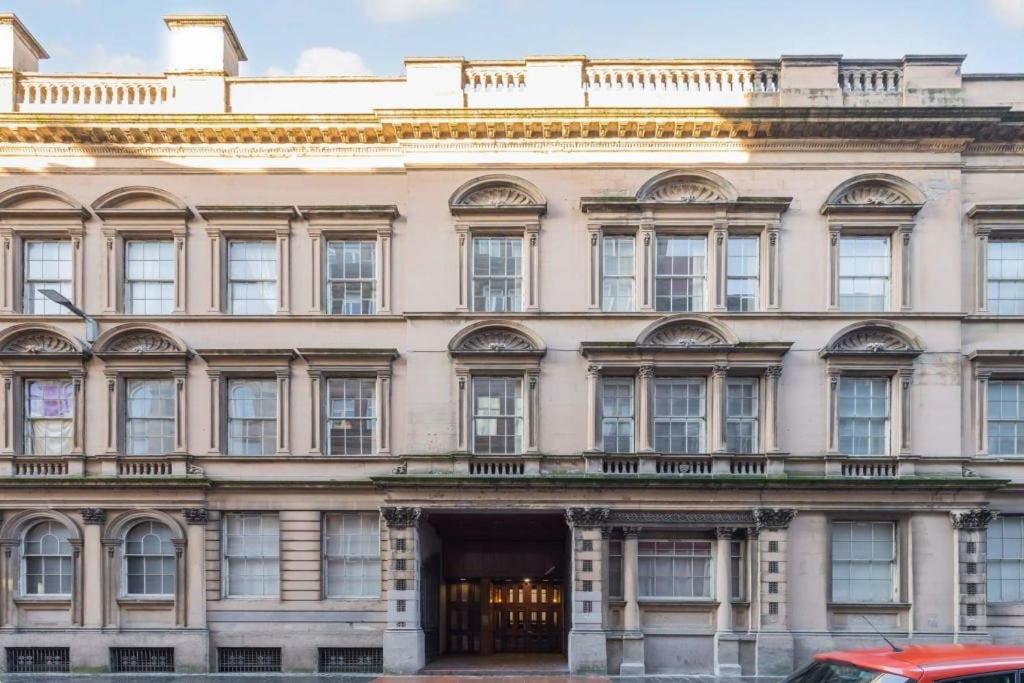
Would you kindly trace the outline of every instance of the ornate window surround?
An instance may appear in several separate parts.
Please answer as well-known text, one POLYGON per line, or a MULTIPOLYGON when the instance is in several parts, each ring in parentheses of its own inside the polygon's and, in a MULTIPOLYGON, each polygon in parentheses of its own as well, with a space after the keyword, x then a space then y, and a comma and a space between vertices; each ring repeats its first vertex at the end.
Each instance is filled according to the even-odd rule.
POLYGON ((857 322, 842 329, 832 337, 826 346, 820 350, 819 356, 824 359, 828 390, 826 455, 830 458, 906 457, 912 454, 911 390, 914 371, 914 361, 923 351, 923 346, 917 337, 901 326, 886 320, 869 319, 857 322), (839 420, 839 380, 844 376, 886 377, 889 381, 889 453, 881 456, 847 456, 839 452, 838 424, 839 420))
POLYGON ((104 362, 104 372, 107 381, 106 430, 104 453, 113 458, 141 458, 157 456, 125 456, 125 384, 128 379, 143 378, 172 378, 174 384, 175 410, 174 452, 159 456, 184 456, 188 454, 187 402, 187 385, 188 363, 195 355, 185 342, 157 325, 145 323, 130 323, 113 328, 103 333, 95 342, 96 355, 104 362))
POLYGON ((200 349, 197 354, 207 363, 207 374, 210 382, 209 443, 208 454, 212 456, 226 456, 233 460, 243 460, 249 458, 264 460, 272 456, 253 456, 227 455, 227 396, 228 383, 231 379, 242 378, 275 379, 277 392, 277 405, 276 412, 277 432, 275 441, 277 457, 291 455, 290 385, 291 365, 297 354, 293 349, 200 349))
POLYGON ((82 555, 83 537, 81 526, 65 512, 57 510, 32 509, 15 513, 6 517, 0 530, 0 585, 15 588, 0 592, 0 627, 18 627, 19 604, 34 605, 67 606, 71 625, 75 626, 83 624, 83 559, 82 555), (72 547, 72 592, 70 598, 62 596, 26 596, 21 593, 22 580, 21 543, 25 534, 34 524, 48 520, 59 523, 69 530, 69 541, 72 547))
POLYGON ((886 311, 912 311, 913 276, 911 240, 915 218, 926 201, 923 193, 906 180, 889 174, 876 173, 858 175, 844 182, 832 191, 819 211, 826 218, 828 231, 828 280, 826 308, 830 311, 839 311, 839 243, 842 236, 887 236, 890 241, 890 291, 886 311))
POLYGON ((993 204, 974 204, 966 214, 974 229, 975 269, 975 285, 976 289, 975 310, 978 314, 992 315, 988 310, 988 244, 991 238, 1015 238, 1024 239, 1024 202, 1008 203, 993 204))
MULTIPOLYGON (((971 394, 973 445, 976 456, 989 456, 988 409, 988 390, 990 380, 1009 379, 1024 380, 1024 359, 1017 350, 976 350, 966 355, 970 362, 973 386, 971 394)), ((1020 460, 1020 456, 1011 456, 992 456, 996 459, 1020 460)))
POLYGON ((108 522, 103 531, 101 542, 105 550, 104 556, 106 589, 104 595, 106 599, 104 621, 104 626, 120 626, 119 606, 143 605, 149 608, 168 607, 173 609, 176 627, 181 627, 186 625, 187 589, 188 573, 185 554, 187 535, 180 522, 167 513, 151 509, 140 509, 122 513, 108 522), (125 536, 137 523, 151 521, 163 524, 171 531, 175 554, 175 592, 169 599, 164 596, 131 596, 127 594, 127 578, 125 570, 124 551, 125 536))
POLYGON ((523 245, 522 264, 522 312, 532 313, 540 311, 540 297, 539 268, 541 219, 547 211, 547 202, 538 188, 521 178, 505 175, 488 175, 476 178, 462 185, 454 192, 449 201, 450 212, 455 217, 454 226, 458 241, 458 262, 459 294, 456 309, 461 312, 471 311, 471 246, 473 238, 479 236, 521 236, 523 245))
POLYGON ((655 241, 658 235, 691 235, 707 237, 707 312, 727 312, 726 289, 728 236, 759 236, 759 284, 758 311, 774 310, 780 307, 779 242, 782 215, 793 200, 788 197, 742 197, 725 178, 709 172, 692 170, 675 170, 662 173, 648 180, 633 197, 582 197, 580 207, 588 217, 589 254, 588 259, 588 309, 601 311, 601 249, 604 235, 632 235, 636 240, 634 273, 636 290, 634 296, 637 311, 655 311, 654 288, 655 241))
POLYGON ((277 314, 288 314, 291 309, 290 278, 290 245, 291 223, 296 216, 296 208, 292 206, 246 206, 202 205, 195 208, 205 222, 210 251, 209 260, 211 269, 209 287, 210 294, 209 311, 215 313, 227 313, 227 258, 228 242, 232 240, 274 240, 277 248, 277 314))
POLYGON ((22 312, 23 266, 23 244, 28 239, 61 239, 70 241, 72 254, 72 302, 80 306, 83 301, 83 252, 84 224, 89 216, 88 210, 66 193, 55 189, 36 185, 14 187, 0 194, 0 287, 0 313, 22 312))
POLYGON ((298 348, 297 353, 307 364, 311 390, 310 417, 310 442, 309 455, 342 459, 350 461, 367 457, 391 456, 391 399, 392 365, 399 355, 396 349, 362 349, 298 348), (355 377, 374 378, 376 382, 376 401, 375 452, 369 456, 353 455, 328 456, 324 444, 326 437, 326 381, 336 377, 355 377))
POLYGON ((741 342, 727 327, 708 317, 691 314, 679 314, 662 318, 645 328, 633 342, 582 342, 579 350, 588 363, 587 452, 601 452, 598 430, 600 378, 607 376, 635 377, 635 442, 637 452, 654 453, 650 424, 653 414, 652 389, 654 376, 679 376, 704 377, 706 381, 706 445, 709 453, 726 453, 725 424, 725 377, 757 377, 760 407, 758 445, 761 453, 779 453, 778 428, 778 396, 783 357, 792 345, 786 342, 741 342))
POLYGON ((24 323, 10 327, 0 338, 0 380, 3 384, 0 413, 3 424, 0 428, 0 457, 15 457, 23 455, 23 440, 24 384, 26 379, 41 378, 70 377, 73 383, 74 397, 72 448, 68 455, 55 457, 84 456, 84 413, 86 372, 85 364, 91 355, 91 350, 81 342, 50 325, 38 323, 24 323))
POLYGON ((448 350, 453 362, 454 377, 457 389, 456 452, 469 454, 472 429, 471 381, 474 376, 496 375, 523 378, 523 454, 539 454, 539 381, 541 361, 547 350, 541 338, 522 325, 502 320, 486 320, 469 325, 456 334, 449 343, 448 350))
POLYGON ((391 244, 393 232, 393 223, 400 215, 395 205, 325 206, 303 205, 298 207, 299 214, 306 222, 311 245, 311 296, 310 311, 327 315, 325 264, 326 260, 326 242, 333 239, 363 239, 376 241, 376 286, 377 315, 389 315, 393 310, 391 244))

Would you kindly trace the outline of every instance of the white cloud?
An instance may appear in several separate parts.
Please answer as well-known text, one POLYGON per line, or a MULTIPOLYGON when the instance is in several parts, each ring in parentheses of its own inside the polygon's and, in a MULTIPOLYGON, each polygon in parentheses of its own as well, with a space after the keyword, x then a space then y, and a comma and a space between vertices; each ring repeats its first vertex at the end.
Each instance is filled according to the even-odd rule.
POLYGON ((453 13, 463 9, 468 5, 468 0, 363 0, 364 11, 372 20, 380 22, 405 22, 433 15, 440 15, 453 13))
POLYGON ((136 74, 141 73, 151 74, 163 72, 163 67, 152 64, 146 60, 132 54, 111 52, 103 44, 96 44, 89 56, 85 58, 80 66, 76 66, 75 69, 87 72, 118 73, 136 74))
POLYGON ((323 76, 368 75, 370 71, 359 54, 332 47, 310 47, 301 52, 293 70, 288 70, 277 67, 272 67, 267 70, 267 76, 284 76, 288 75, 303 76, 323 76))
POLYGON ((1024 0, 987 0, 991 9, 1000 19, 1017 28, 1024 28, 1024 0))

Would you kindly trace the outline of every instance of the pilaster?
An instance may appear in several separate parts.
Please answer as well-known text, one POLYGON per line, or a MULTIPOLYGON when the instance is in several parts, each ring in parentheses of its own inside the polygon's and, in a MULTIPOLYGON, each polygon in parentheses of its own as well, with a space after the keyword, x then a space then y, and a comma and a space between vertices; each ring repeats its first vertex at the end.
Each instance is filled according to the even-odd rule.
POLYGON ((387 624, 384 634, 383 649, 384 669, 387 674, 414 674, 425 666, 425 639, 420 620, 420 571, 419 524, 422 514, 420 508, 406 507, 383 507, 380 511, 388 528, 388 545, 384 557, 385 566, 383 571, 387 609, 387 624))
POLYGON ((792 672, 795 664, 793 638, 790 632, 787 612, 788 572, 787 554, 788 528, 796 513, 794 509, 778 508, 759 508, 754 511, 758 571, 757 600, 755 612, 757 621, 753 626, 757 629, 758 675, 781 675, 792 672))
POLYGON ((610 511, 606 508, 569 508, 565 513, 570 530, 571 546, 570 572, 572 621, 568 642, 569 669, 571 674, 605 674, 607 669, 607 654, 606 635, 603 627, 601 606, 604 600, 605 589, 602 578, 601 528, 608 518, 610 511))
POLYGON ((957 561, 955 566, 958 600, 958 617, 954 628, 957 633, 979 634, 987 631, 987 526, 999 514, 987 508, 978 508, 970 510, 951 512, 951 522, 956 530, 955 539, 956 546, 954 550, 957 561))

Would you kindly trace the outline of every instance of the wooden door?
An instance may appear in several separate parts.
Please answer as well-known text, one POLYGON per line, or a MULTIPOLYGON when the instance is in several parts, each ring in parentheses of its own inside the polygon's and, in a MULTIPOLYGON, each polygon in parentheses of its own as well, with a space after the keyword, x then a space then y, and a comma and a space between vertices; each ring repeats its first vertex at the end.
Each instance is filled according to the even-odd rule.
POLYGON ((494 652, 548 652, 557 653, 562 651, 563 617, 563 590, 560 583, 506 582, 495 582, 491 588, 490 600, 494 627, 494 652))
POLYGON ((480 585, 478 581, 458 581, 447 583, 446 588, 447 593, 445 602, 447 611, 446 630, 447 643, 446 652, 450 654, 475 654, 480 652, 481 616, 481 604, 480 585))

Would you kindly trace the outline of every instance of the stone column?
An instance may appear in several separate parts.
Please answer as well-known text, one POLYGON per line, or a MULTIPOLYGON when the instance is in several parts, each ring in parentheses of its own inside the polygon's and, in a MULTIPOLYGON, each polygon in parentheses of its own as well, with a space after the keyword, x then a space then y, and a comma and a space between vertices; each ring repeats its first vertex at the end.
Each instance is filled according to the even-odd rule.
POLYGON ((104 554, 102 542, 102 530, 106 520, 106 510, 99 508, 86 508, 79 511, 84 524, 83 539, 83 566, 84 572, 83 583, 84 587, 83 602, 83 626, 90 628, 101 628, 104 624, 104 603, 105 599, 104 580, 104 554))
POLYGON ((986 508, 977 508, 970 510, 951 513, 951 521, 956 531, 954 552, 957 559, 955 567, 958 599, 958 615, 954 628, 957 639, 972 639, 987 631, 987 577, 986 573, 987 557, 987 526, 998 514, 986 508))
POLYGON ((568 655, 570 674, 604 674, 607 670, 607 648, 601 608, 604 595, 601 546, 601 528, 607 521, 610 511, 606 508, 569 508, 566 512, 571 538, 570 585, 571 593, 571 626, 568 642, 568 655))
POLYGON ((792 672, 795 667, 793 637, 789 630, 787 607, 787 542, 788 528, 796 513, 794 509, 778 508, 757 508, 753 512, 757 537, 758 579, 757 593, 759 601, 757 607, 758 622, 753 627, 757 629, 758 674, 767 676, 784 675, 792 672))
POLYGON ((733 619, 731 599, 731 543, 736 529, 729 527, 718 527, 716 531, 717 541, 716 546, 714 579, 715 583, 715 598, 718 603, 716 618, 716 630, 714 639, 715 661, 715 672, 717 676, 739 676, 741 672, 739 661, 739 641, 735 639, 733 632, 733 619))
POLYGON ((710 452, 725 452, 726 448, 725 431, 725 383, 728 372, 728 366, 720 364, 713 366, 706 404, 709 418, 707 427, 708 431, 706 448, 710 452))
POLYGON ((602 369, 600 365, 590 364, 587 368, 587 429, 586 448, 588 452, 596 452, 600 450, 598 446, 600 437, 599 428, 599 394, 602 369))
POLYGON ((652 406, 651 401, 652 386, 654 378, 654 365, 646 364, 639 367, 636 396, 636 428, 637 438, 636 451, 641 452, 651 452, 653 448, 653 438, 650 427, 652 406))
POLYGON ((622 659, 619 672, 620 676, 643 676, 645 672, 645 657, 644 638, 641 626, 638 599, 638 543, 639 527, 624 527, 622 579, 623 583, 623 597, 625 604, 623 619, 622 659))
POLYGON ((205 564, 206 527, 209 520, 207 508, 188 508, 182 513, 187 523, 186 551, 187 555, 185 564, 186 570, 184 592, 186 603, 186 623, 189 628, 198 629, 206 628, 206 587, 205 564))
POLYGON ((384 672, 392 674, 414 674, 425 666, 425 639, 420 620, 419 566, 420 562, 418 525, 421 517, 421 509, 411 507, 385 507, 380 509, 388 528, 388 549, 383 558, 387 563, 384 570, 385 595, 387 607, 387 626, 384 633, 383 646, 384 672))
POLYGON ((766 381, 765 396, 765 418, 764 432, 765 437, 764 451, 774 454, 780 450, 778 434, 779 396, 779 385, 783 365, 771 365, 766 370, 765 377, 766 381))
POLYGON ((0 627, 11 627, 16 626, 17 622, 16 618, 17 614, 14 598, 17 573, 15 565, 16 561, 16 550, 17 541, 10 539, 0 540, 0 627))

